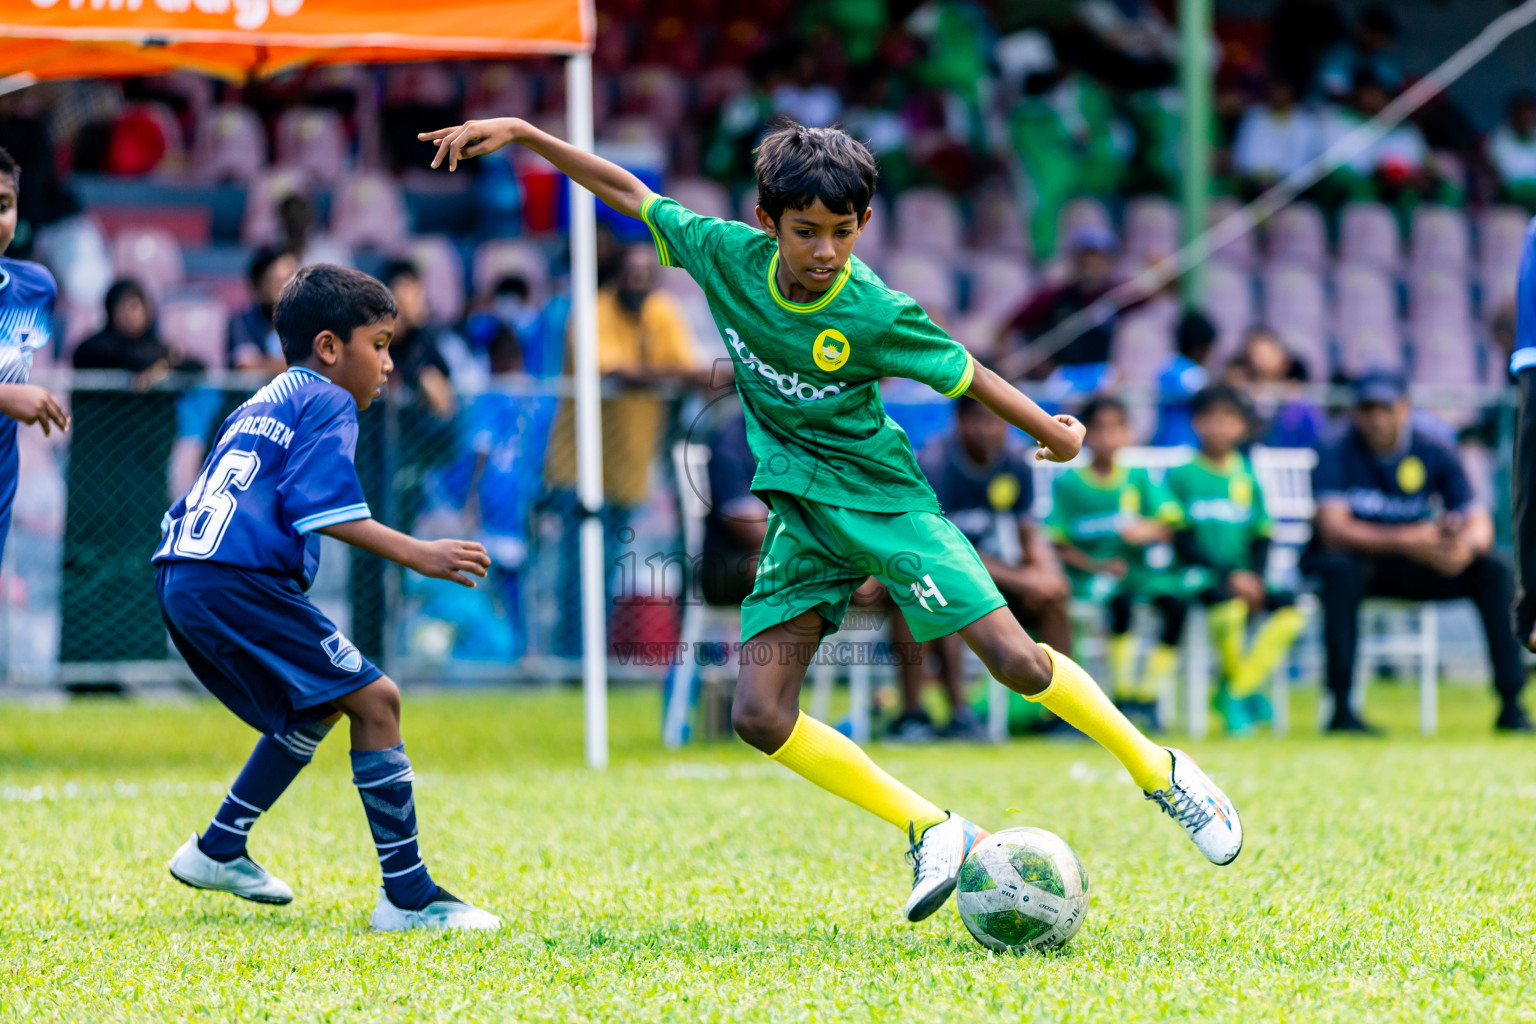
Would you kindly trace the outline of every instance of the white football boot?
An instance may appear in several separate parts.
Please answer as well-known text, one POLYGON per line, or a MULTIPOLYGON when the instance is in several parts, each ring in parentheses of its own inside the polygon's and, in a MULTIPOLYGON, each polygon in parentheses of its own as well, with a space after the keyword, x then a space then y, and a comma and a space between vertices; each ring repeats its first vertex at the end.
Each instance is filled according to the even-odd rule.
POLYGON ((383 892, 371 916, 371 926, 377 931, 401 931, 418 929, 499 930, 502 921, 496 916, 458 899, 439 886, 436 898, 422 909, 406 910, 395 906, 383 892))
POLYGON ((1198 767, 1192 758, 1181 750, 1167 748, 1173 760, 1169 787, 1144 794, 1145 798, 1156 802, 1161 809, 1182 826, 1202 854, 1215 865, 1226 865, 1236 859, 1243 846, 1243 831, 1240 818, 1232 802, 1198 767))
POLYGON ((292 902, 294 895, 290 887, 247 856, 242 856, 227 862, 217 861, 202 853, 198 845, 198 837, 195 833, 175 854, 168 865, 170 874, 181 883, 194 888, 226 892, 253 902, 282 905, 292 902))
POLYGON ((906 855, 913 868, 913 886, 905 907, 905 915, 910 922, 921 921, 939 909, 955 889, 963 862, 977 841, 989 834, 974 823, 951 813, 945 820, 926 829, 920 840, 916 838, 914 828, 909 824, 910 848, 906 855))

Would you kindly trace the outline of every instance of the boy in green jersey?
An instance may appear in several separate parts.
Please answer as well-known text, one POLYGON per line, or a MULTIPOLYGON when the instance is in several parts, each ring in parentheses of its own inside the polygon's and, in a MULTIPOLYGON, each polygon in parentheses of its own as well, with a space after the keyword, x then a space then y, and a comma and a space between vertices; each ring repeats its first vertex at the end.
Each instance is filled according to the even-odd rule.
POLYGON ((1172 525, 1179 521, 1180 511, 1143 468, 1128 469, 1116 463, 1117 454, 1131 440, 1128 413, 1123 403, 1112 396, 1097 396, 1084 407, 1081 417, 1087 428, 1085 442, 1093 455, 1089 465, 1067 469, 1054 483, 1052 509, 1045 524, 1069 572, 1076 598, 1105 602, 1108 620, 1110 664, 1116 703, 1129 717, 1142 719, 1150 728, 1158 729, 1157 696, 1175 673, 1186 608, 1167 569, 1166 549, 1161 571, 1149 564, 1149 552, 1169 542, 1172 525), (1133 607, 1138 600, 1152 604, 1163 622, 1157 643, 1148 655, 1144 671, 1138 673, 1136 636, 1131 632, 1133 607))
POLYGON ((1230 802, 1184 753, 1156 746, 1130 724, 1078 665, 1030 639, 1009 610, 973 548, 941 512, 904 432, 885 415, 878 381, 893 375, 919 380, 951 398, 967 393, 1040 442, 1036 457, 1067 461, 1079 450, 1084 428, 1070 416, 1052 417, 993 372, 978 365, 906 295, 892 291, 851 252, 869 217, 877 170, 869 149, 839 130, 783 124, 766 134, 755 155, 759 202, 756 227, 699 215, 651 191, 630 172, 513 118, 499 118, 421 134, 438 145, 434 167, 518 143, 543 157, 618 212, 646 221, 663 264, 686 269, 702 287, 731 358, 757 468, 752 487, 771 507, 753 592, 742 605, 743 645, 731 719, 740 737, 781 764, 900 828, 909 838, 914 880, 905 915, 915 922, 933 913, 955 888, 962 861, 983 832, 969 821, 940 809, 881 770, 847 737, 800 713, 799 691, 820 639, 839 626, 854 591, 874 575, 897 602, 919 642, 958 631, 996 678, 1098 741, 1120 760, 1140 788, 1181 825, 1209 860, 1228 864, 1241 851, 1241 824, 1230 802))
POLYGON ((1255 721, 1268 720, 1272 711, 1260 688, 1295 641, 1305 623, 1292 594, 1268 589, 1264 577, 1272 532, 1262 490, 1246 458, 1237 449, 1249 432, 1247 406, 1240 394, 1228 386, 1210 386, 1197 393, 1191 402, 1192 424, 1201 446, 1193 461, 1169 470, 1166 487, 1183 512, 1173 539, 1185 587, 1209 608, 1209 628, 1219 655, 1224 680, 1217 702, 1230 732, 1250 732, 1255 721), (1244 645, 1248 617, 1271 612, 1246 651, 1244 645))

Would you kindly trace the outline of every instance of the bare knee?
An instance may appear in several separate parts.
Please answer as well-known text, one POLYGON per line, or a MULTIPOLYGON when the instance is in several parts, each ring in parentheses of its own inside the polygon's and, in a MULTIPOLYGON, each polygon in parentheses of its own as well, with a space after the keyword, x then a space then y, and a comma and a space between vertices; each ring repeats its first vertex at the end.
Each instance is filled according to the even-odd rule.
POLYGON ((798 707, 792 714, 772 701, 755 697, 749 692, 744 693, 738 686, 738 693, 732 704, 731 716, 733 729, 741 739, 764 753, 771 754, 781 748, 793 731, 798 715, 798 707))
POLYGON ((991 653, 983 659, 996 679, 1011 690, 1029 696, 1040 694, 1049 686, 1054 674, 1054 666, 1050 655, 1041 647, 1031 641, 1021 646, 1012 646, 1005 650, 991 653))
POLYGON ((399 727, 401 702, 397 685, 387 677, 382 676, 373 682, 349 695, 340 703, 346 715, 356 724, 374 727, 399 727))

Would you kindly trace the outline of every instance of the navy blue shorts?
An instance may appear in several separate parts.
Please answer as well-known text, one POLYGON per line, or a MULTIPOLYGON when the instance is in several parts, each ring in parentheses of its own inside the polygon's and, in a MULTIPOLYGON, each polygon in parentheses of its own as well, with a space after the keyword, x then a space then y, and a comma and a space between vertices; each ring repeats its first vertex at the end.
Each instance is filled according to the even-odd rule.
POLYGON ((216 698, 248 724, 265 734, 279 736, 330 716, 336 710, 329 703, 372 682, 382 675, 307 597, 293 578, 214 564, 178 561, 159 564, 156 583, 162 614, 173 641, 196 677, 216 698))

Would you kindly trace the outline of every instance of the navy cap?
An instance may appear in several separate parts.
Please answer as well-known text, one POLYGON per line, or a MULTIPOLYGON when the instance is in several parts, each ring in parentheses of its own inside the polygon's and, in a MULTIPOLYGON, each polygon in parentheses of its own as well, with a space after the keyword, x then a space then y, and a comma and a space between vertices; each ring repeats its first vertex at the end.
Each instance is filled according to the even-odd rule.
POLYGON ((1405 377, 1399 372, 1388 370, 1373 370, 1364 374, 1355 381, 1354 386, 1355 403, 1359 405, 1372 404, 1393 405, 1407 397, 1408 388, 1405 377))

